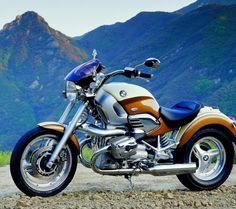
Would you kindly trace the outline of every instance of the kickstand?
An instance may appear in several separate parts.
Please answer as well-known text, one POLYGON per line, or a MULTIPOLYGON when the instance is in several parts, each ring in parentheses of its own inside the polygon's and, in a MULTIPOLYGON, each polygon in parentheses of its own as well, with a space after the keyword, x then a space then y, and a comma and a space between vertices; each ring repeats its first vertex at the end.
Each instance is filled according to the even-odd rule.
POLYGON ((130 185, 130 187, 133 191, 134 187, 134 186, 131 179, 132 175, 125 175, 125 178, 129 181, 130 185))

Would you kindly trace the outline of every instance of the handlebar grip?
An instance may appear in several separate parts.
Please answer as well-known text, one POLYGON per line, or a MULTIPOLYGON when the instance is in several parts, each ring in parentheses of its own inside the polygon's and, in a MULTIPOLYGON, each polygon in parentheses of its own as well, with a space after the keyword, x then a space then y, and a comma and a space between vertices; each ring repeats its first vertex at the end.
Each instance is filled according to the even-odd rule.
POLYGON ((124 70, 123 75, 129 78, 133 77, 134 75, 134 71, 128 70, 124 70))
POLYGON ((122 74, 127 77, 129 78, 136 77, 140 77, 149 79, 152 78, 153 75, 151 74, 143 73, 138 70, 124 70, 124 72, 122 74))
POLYGON ((144 78, 152 78, 153 75, 152 74, 142 73, 140 72, 138 76, 144 78))

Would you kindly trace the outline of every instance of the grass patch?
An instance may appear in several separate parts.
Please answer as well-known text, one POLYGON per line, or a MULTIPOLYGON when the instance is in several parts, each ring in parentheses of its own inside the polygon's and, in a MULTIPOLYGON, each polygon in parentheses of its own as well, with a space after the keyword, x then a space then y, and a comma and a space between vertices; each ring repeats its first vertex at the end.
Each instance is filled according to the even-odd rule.
POLYGON ((4 166, 8 165, 10 161, 11 153, 12 152, 8 151, 4 152, 0 151, 0 165, 1 167, 4 166))
POLYGON ((236 152, 235 150, 234 160, 234 164, 236 164, 236 152))
POLYGON ((92 149, 87 146, 89 145, 85 145, 82 150, 82 153, 81 153, 84 158, 87 162, 90 162, 91 159, 93 154, 93 150, 92 149))

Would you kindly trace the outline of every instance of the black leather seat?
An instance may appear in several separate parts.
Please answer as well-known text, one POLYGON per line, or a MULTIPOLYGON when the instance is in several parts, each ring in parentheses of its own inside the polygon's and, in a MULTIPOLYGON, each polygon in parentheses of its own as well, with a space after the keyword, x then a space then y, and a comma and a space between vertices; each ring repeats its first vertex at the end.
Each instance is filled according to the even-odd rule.
POLYGON ((182 126, 188 123, 194 119, 196 117, 200 110, 202 106, 201 104, 194 102, 185 101, 183 102, 177 103, 177 104, 170 108, 160 107, 160 114, 165 123, 170 127, 177 127, 182 126))

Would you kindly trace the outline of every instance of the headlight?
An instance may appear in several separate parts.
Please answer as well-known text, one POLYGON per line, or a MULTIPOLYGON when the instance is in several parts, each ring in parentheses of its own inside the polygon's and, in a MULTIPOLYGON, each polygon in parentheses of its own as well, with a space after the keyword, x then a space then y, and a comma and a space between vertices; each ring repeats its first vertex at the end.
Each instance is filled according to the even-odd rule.
POLYGON ((77 97, 78 91, 77 87, 75 83, 70 81, 67 81, 66 84, 66 91, 65 89, 66 97, 67 98, 71 101, 75 100, 77 97))

